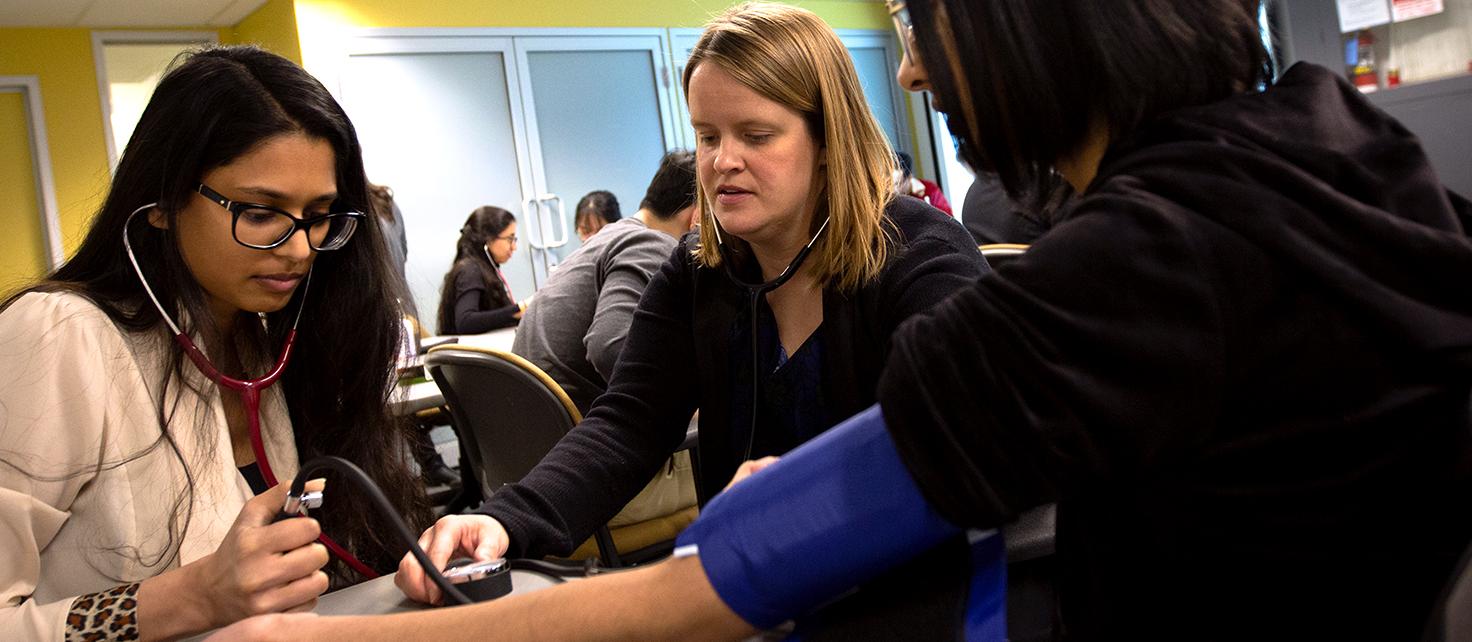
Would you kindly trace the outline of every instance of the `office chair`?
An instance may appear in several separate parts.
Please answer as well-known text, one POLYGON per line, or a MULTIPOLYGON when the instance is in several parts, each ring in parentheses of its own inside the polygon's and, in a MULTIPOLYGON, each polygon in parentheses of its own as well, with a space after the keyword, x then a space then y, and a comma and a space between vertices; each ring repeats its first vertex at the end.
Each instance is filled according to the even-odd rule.
MULTIPOLYGON (((582 417, 561 386, 537 366, 514 354, 494 349, 452 344, 436 346, 425 355, 425 366, 441 389, 463 444, 462 461, 471 466, 486 498, 505 485, 521 480, 582 417)), ((669 542, 695 516, 693 509, 619 528, 617 539, 605 524, 596 530, 593 538, 600 558, 607 567, 624 566, 617 540, 625 551, 656 549, 661 542, 669 542)))
POLYGON ((1450 576, 1434 608, 1422 636, 1422 642, 1472 642, 1472 546, 1469 546, 1450 576))

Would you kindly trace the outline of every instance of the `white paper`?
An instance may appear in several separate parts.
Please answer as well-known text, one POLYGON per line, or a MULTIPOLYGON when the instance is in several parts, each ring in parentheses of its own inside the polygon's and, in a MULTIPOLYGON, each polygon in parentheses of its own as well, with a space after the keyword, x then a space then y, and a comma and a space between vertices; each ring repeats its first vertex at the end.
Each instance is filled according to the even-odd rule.
POLYGON ((1444 11, 1444 0, 1393 0, 1393 19, 1398 22, 1440 13, 1444 11))
POLYGON ((1347 33, 1389 23, 1391 19, 1391 10, 1388 0, 1336 0, 1338 11, 1341 33, 1347 33))

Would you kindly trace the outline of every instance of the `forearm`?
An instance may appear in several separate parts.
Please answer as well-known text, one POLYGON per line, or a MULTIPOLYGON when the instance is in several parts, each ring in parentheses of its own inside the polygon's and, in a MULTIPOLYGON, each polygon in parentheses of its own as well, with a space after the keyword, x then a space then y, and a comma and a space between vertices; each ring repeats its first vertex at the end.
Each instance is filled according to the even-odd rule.
POLYGON ((696 550, 718 594, 733 610, 758 627, 769 628, 812 611, 829 600, 958 535, 962 530, 941 518, 925 501, 898 455, 877 407, 871 407, 783 456, 781 460, 715 497, 677 540, 677 550, 696 550))
POLYGON ((512 326, 517 324, 516 313, 520 311, 519 304, 513 303, 508 305, 488 310, 473 310, 461 311, 457 309, 456 322, 456 329, 458 334, 478 334, 512 326))
POLYGON ((682 558, 632 571, 614 573, 587 580, 577 580, 530 594, 514 596, 476 605, 379 617, 311 618, 283 633, 280 639, 361 642, 376 640, 430 639, 443 641, 500 639, 519 640, 732 639, 746 638, 758 632, 727 608, 713 590, 697 558, 682 558))
POLYGON ((141 582, 137 591, 137 622, 141 640, 172 640, 192 635, 229 622, 213 622, 209 616, 211 610, 206 602, 206 593, 195 576, 198 562, 168 571, 141 582))

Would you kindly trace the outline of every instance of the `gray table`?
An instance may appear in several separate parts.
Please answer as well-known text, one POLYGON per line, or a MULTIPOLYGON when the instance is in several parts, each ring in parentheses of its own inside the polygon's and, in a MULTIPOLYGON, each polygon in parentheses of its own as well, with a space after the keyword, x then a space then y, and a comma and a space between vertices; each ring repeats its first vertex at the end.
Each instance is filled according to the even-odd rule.
MULTIPOLYGON (((382 615, 438 608, 406 599, 394 584, 394 575, 388 575, 327 594, 319 598, 318 604, 314 611, 317 615, 332 616, 359 615, 382 615)), ((541 573, 512 569, 513 595, 533 592, 555 585, 554 581, 541 573)), ((214 632, 213 630, 186 639, 186 642, 196 642, 204 639, 214 632)))
MULTIPOLYGON (((322 596, 315 611, 318 615, 377 615, 416 611, 434 607, 406 599, 394 584, 391 574, 322 596)), ((552 586, 556 583, 546 576, 535 572, 512 569, 513 595, 529 593, 552 586)))

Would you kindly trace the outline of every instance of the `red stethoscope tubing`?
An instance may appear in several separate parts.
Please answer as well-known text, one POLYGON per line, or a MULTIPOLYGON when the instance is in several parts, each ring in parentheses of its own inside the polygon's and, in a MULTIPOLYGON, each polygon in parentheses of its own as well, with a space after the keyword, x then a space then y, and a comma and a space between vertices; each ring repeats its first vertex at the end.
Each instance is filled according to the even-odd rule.
MULTIPOLYGON (((215 368, 187 335, 180 333, 174 337, 192 361, 205 376, 224 388, 238 392, 245 408, 252 448, 260 471, 268 486, 273 487, 279 483, 268 462, 261 433, 260 416, 261 391, 269 387, 280 378, 289 360, 296 336, 296 328, 287 333, 280 356, 271 371, 264 377, 252 380, 240 380, 222 374, 215 368)), ((377 573, 323 532, 318 539, 330 551, 360 574, 369 579, 380 577, 377 573)))
MULTIPOLYGON (((133 250, 127 231, 134 217, 147 210, 156 207, 158 203, 150 203, 134 210, 124 222, 123 241, 128 258, 143 288, 165 322, 174 333, 175 340, 203 374, 223 388, 238 391, 246 411, 251 443, 258 467, 269 488, 279 484, 268 463, 261 433, 260 418, 260 393, 278 380, 284 371, 293 348, 296 335, 296 323, 300 321, 301 308, 298 309, 297 317, 287 334, 281 353, 271 371, 263 378, 252 380, 239 380, 224 375, 217 370, 194 343, 169 317, 145 278, 133 250)), ((377 573, 324 533, 317 538, 329 551, 367 579, 380 577, 377 573)), ((304 289, 310 285, 310 270, 304 284, 304 289)))

